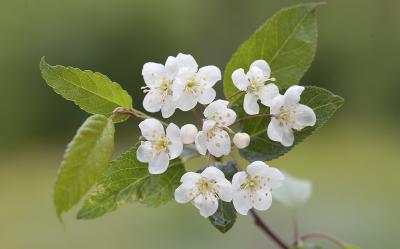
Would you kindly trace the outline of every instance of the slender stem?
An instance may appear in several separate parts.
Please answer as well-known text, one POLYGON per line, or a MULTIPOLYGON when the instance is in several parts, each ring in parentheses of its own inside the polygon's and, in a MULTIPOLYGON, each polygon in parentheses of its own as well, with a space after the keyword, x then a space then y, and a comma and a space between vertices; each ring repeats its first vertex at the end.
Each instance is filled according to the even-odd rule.
MULTIPOLYGON (((122 107, 117 107, 113 112, 110 118, 112 120, 118 116, 121 115, 128 115, 133 118, 141 120, 143 120, 151 117, 144 113, 137 110, 134 110, 130 108, 122 107)), ((162 121, 159 121, 165 126, 169 125, 168 124, 162 121)))
POLYGON ((192 113, 194 117, 199 125, 202 125, 203 121, 202 117, 200 115, 197 111, 196 108, 193 108, 192 111, 192 113))
POLYGON ((340 247, 343 248, 345 248, 345 244, 341 241, 333 236, 330 235, 322 232, 311 232, 313 233, 308 233, 303 235, 299 237, 297 243, 303 241, 307 240, 308 239, 316 238, 320 238, 328 240, 334 243, 340 247))
POLYGON ((245 120, 255 119, 262 118, 270 118, 274 116, 271 114, 255 114, 257 115, 252 115, 243 117, 237 120, 236 121, 236 122, 231 125, 234 125, 241 122, 245 120))
POLYGON ((284 249, 289 249, 289 247, 272 231, 261 219, 253 209, 249 211, 250 212, 254 219, 256 225, 266 234, 281 248, 284 249))
POLYGON ((298 241, 299 237, 299 224, 297 215, 296 213, 293 217, 293 221, 294 235, 294 241, 298 241))
POLYGON ((227 98, 228 102, 229 101, 234 97, 244 92, 242 91, 240 91, 240 90, 236 92, 227 98))

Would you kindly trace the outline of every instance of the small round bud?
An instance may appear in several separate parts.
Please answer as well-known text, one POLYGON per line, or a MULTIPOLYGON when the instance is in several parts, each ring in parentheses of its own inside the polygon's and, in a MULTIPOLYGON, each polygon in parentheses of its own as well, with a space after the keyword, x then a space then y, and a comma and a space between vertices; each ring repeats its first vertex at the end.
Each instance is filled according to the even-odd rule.
POLYGON ((246 148, 250 143, 250 136, 246 133, 236 133, 233 138, 233 141, 236 147, 240 149, 246 148))
POLYGON ((181 127, 181 134, 182 142, 185 144, 191 144, 195 142, 195 138, 198 132, 198 129, 192 124, 187 124, 181 127))

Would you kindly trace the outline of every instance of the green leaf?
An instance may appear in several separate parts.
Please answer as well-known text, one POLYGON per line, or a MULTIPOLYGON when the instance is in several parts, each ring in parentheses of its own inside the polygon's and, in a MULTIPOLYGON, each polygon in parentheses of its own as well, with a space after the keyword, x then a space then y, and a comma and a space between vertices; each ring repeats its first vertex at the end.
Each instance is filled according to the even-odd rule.
MULTIPOLYGON (((226 202, 219 200, 217 212, 208 218, 214 227, 215 226, 220 232, 225 233, 232 228, 237 218, 236 211, 234 207, 232 202, 226 202)), ((215 166, 221 170, 229 181, 232 181, 233 175, 238 171, 236 167, 236 163, 230 160, 226 165, 222 164, 215 164, 215 166)))
POLYGON ((343 104, 344 102, 343 98, 334 94, 327 90, 322 88, 311 86, 307 86, 302 94, 300 103, 304 104, 312 108, 316 114, 317 120, 316 124, 312 127, 307 127, 300 131, 294 131, 295 138, 295 142, 293 146, 289 147, 282 146, 280 143, 269 140, 266 133, 269 120, 265 119, 259 119, 256 121, 252 120, 244 123, 245 130, 251 137, 251 142, 248 147, 238 151, 245 158, 250 161, 260 160, 263 161, 271 160, 283 155, 290 150, 297 144, 312 134, 316 130, 323 126, 343 104))
MULTIPOLYGON (((100 73, 87 70, 84 71, 77 68, 60 66, 52 66, 48 64, 43 56, 40 63, 40 69, 43 77, 49 86, 53 88, 55 92, 59 94, 66 99, 72 101, 86 112, 94 114, 101 114, 106 116, 110 116, 115 108, 122 107, 132 108, 132 98, 119 84, 112 81, 106 76, 100 73)), ((121 116, 116 121, 122 121, 128 116, 121 116)))
POLYGON ((67 211, 77 203, 82 197, 95 183, 105 170, 112 156, 114 145, 114 124, 106 117, 102 115, 93 115, 86 120, 68 146, 64 155, 64 159, 61 165, 55 185, 54 200, 57 214, 61 220, 62 213, 67 211))
POLYGON ((180 159, 171 160, 168 170, 164 173, 159 175, 153 175, 148 172, 148 164, 139 162, 136 158, 136 152, 138 147, 135 146, 115 160, 111 162, 108 169, 99 181, 97 186, 97 190, 88 196, 79 212, 77 216, 78 219, 90 219, 102 216, 106 213, 116 210, 120 206, 130 201, 138 201, 148 206, 155 207, 164 204, 173 198, 175 189, 180 185, 180 178, 185 172, 184 166, 180 159))
MULTIPOLYGON (((269 64, 272 71, 272 76, 277 79, 275 83, 282 89, 299 82, 305 72, 310 66, 313 60, 315 54, 317 41, 317 25, 315 11, 316 7, 322 3, 308 3, 294 6, 281 10, 267 21, 247 40, 240 46, 226 66, 224 74, 224 92, 226 97, 232 96, 237 90, 232 81, 231 76, 234 70, 242 67, 246 72, 252 62, 259 59, 265 59, 269 64)), ((233 101, 238 100, 243 98, 235 97, 233 101)))
POLYGON ((345 244, 344 248, 342 249, 360 249, 360 247, 353 245, 349 244, 345 244))

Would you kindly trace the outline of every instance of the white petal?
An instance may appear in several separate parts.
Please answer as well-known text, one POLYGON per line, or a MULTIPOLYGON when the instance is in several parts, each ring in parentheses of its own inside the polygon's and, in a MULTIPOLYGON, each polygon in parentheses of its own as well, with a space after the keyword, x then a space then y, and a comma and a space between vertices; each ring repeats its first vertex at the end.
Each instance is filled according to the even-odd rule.
POLYGON ((233 204, 237 212, 243 215, 247 215, 248 211, 252 208, 252 203, 250 197, 247 192, 248 191, 238 191, 233 193, 233 204))
POLYGON ((221 117, 222 119, 221 125, 222 124, 224 126, 228 126, 232 125, 235 121, 237 116, 235 112, 231 109, 228 109, 228 108, 224 110, 223 109, 221 117))
POLYGON ((181 203, 187 203, 193 199, 194 198, 193 194, 194 190, 194 185, 190 185, 182 184, 175 190, 175 198, 176 202, 181 203))
POLYGON ((148 62, 149 63, 145 63, 142 70, 142 74, 145 82, 147 86, 155 86, 159 84, 162 80, 163 77, 166 77, 166 71, 164 65, 158 63, 148 62))
POLYGON ((307 126, 314 126, 316 122, 316 116, 313 110, 309 107, 305 105, 300 104, 296 107, 295 118, 295 123, 293 128, 297 129, 295 130, 300 130, 303 128, 307 126))
POLYGON ((161 108, 162 117, 164 118, 168 118, 172 116, 174 114, 176 107, 176 103, 173 101, 172 96, 168 96, 170 95, 166 96, 163 104, 161 108))
POLYGON ((209 139, 207 146, 208 151, 213 155, 216 157, 220 157, 224 155, 229 155, 229 154, 231 150, 231 143, 230 138, 227 132, 221 129, 219 129, 215 131, 215 135, 209 139))
POLYGON ((290 127, 284 127, 283 132, 283 134, 281 144, 287 147, 288 147, 292 146, 294 141, 294 137, 293 132, 290 127))
POLYGON ((166 135, 167 137, 170 141, 181 142, 181 138, 180 131, 179 127, 173 123, 170 123, 166 129, 166 135))
POLYGON ((217 193, 220 199, 226 202, 228 202, 232 201, 232 186, 230 182, 224 178, 217 181, 216 185, 217 187, 217 193))
POLYGON ((198 102, 201 104, 208 104, 210 103, 215 99, 216 95, 216 91, 212 88, 207 88, 202 91, 202 92, 203 93, 198 96, 198 102))
POLYGON ((162 104, 162 98, 159 91, 157 90, 150 90, 145 96, 143 100, 143 106, 146 111, 151 112, 156 112, 160 111, 162 104))
POLYGON ((280 202, 281 202, 286 206, 293 208, 298 208, 302 206, 310 199, 312 192, 312 185, 310 181, 303 179, 299 179, 286 174, 285 179, 282 184, 278 189, 274 190, 274 198, 280 202))
POLYGON ((169 155, 169 156, 171 160, 176 158, 180 156, 182 154, 183 148, 183 143, 180 141, 170 141, 170 143, 168 147, 169 155))
POLYGON ((200 155, 205 155, 207 151, 207 134, 205 132, 201 131, 197 134, 197 135, 195 139, 195 144, 198 151, 200 155))
POLYGON ((281 142, 282 140, 283 132, 283 128, 278 120, 274 118, 271 118, 271 120, 268 126, 267 133, 268 137, 273 141, 281 142))
POLYGON ((256 67, 250 67, 249 71, 247 72, 247 76, 251 82, 252 81, 262 83, 263 83, 267 80, 266 79, 263 72, 260 68, 256 67))
POLYGON ((267 106, 271 106, 273 103, 274 98, 278 96, 279 95, 279 91, 278 87, 274 84, 272 83, 268 83, 270 84, 265 85, 260 92, 259 97, 261 101, 261 103, 267 106))
POLYGON ((201 176, 205 177, 211 180, 219 181, 220 180, 224 180, 225 178, 225 176, 223 172, 217 168, 213 166, 210 166, 203 170, 203 173, 202 171, 201 176))
POLYGON ((248 165, 248 166, 246 170, 249 175, 252 176, 265 176, 268 172, 268 170, 269 166, 263 162, 261 161, 255 161, 248 165))
POLYGON ((267 170, 266 177, 266 181, 263 183, 266 183, 267 186, 265 187, 272 189, 270 188, 275 189, 280 187, 285 177, 284 176, 277 168, 269 167, 267 170))
POLYGON ((258 98, 257 96, 249 93, 247 93, 244 98, 244 109, 246 113, 250 115, 254 115, 259 113, 259 106, 257 102, 258 98))
POLYGON ((181 96, 179 100, 177 101, 179 109, 180 109, 183 111, 188 111, 192 109, 196 106, 197 102, 197 98, 192 94, 184 91, 181 96))
POLYGON ((207 66, 200 68, 198 72, 197 73, 197 77, 203 85, 204 83, 206 88, 210 88, 214 86, 216 82, 220 81, 221 79, 221 72, 219 68, 211 65, 212 66, 207 66))
POLYGON ((216 125, 216 121, 212 120, 205 120, 203 123, 202 131, 204 132, 208 132, 216 125))
POLYGON ((218 207, 218 201, 215 197, 211 196, 208 196, 206 199, 203 195, 199 195, 194 199, 193 203, 195 206, 195 207, 199 209, 200 213, 203 217, 207 218, 212 215, 217 211, 218 207))
POLYGON ((151 142, 147 141, 143 142, 142 142, 138 149, 136 153, 138 161, 145 163, 147 163, 151 157, 151 142))
POLYGON ((162 125, 158 120, 151 118, 149 119, 147 119, 139 123, 139 127, 141 130, 142 135, 148 140, 151 141, 160 139, 161 137, 165 135, 163 126, 162 125))
POLYGON ((161 153, 157 155, 150 160, 149 161, 149 173, 152 174, 160 174, 164 173, 167 169, 169 164, 169 158, 167 153, 161 153))
POLYGON ((192 55, 188 54, 184 54, 180 53, 176 57, 179 68, 185 68, 192 71, 197 71, 198 66, 195 60, 192 55))
POLYGON ((174 101, 178 101, 182 95, 184 91, 186 84, 185 84, 186 82, 184 78, 176 78, 172 86, 173 94, 173 99, 174 101))
POLYGON ((250 66, 250 68, 255 67, 260 68, 262 72, 265 79, 269 79, 270 78, 271 70, 269 64, 264 60, 255 60, 250 66))
POLYGON ((226 109, 229 102, 224 100, 220 100, 220 99, 213 102, 205 108, 204 112, 204 116, 207 118, 208 118, 216 113, 216 112, 220 112, 222 109, 226 109))
POLYGON ((236 69, 232 74, 232 79, 233 83, 236 87, 238 90, 242 91, 246 91, 249 84, 249 80, 246 75, 243 69, 241 67, 240 69, 236 69))
POLYGON ((233 191, 239 191, 241 187, 241 185, 245 183, 247 176, 248 176, 246 172, 242 171, 236 172, 232 179, 232 185, 233 191))
POLYGON ((178 63, 176 58, 172 56, 169 56, 166 61, 165 65, 165 69, 167 73, 168 77, 168 79, 173 80, 176 76, 179 70, 178 63))
POLYGON ((304 87, 302 86, 295 85, 290 87, 286 90, 286 91, 284 95, 285 101, 284 105, 293 105, 299 103, 301 94, 304 90, 304 87))
POLYGON ((272 196, 270 192, 269 191, 266 195, 265 193, 261 191, 256 191, 258 192, 253 193, 252 199, 252 203, 255 209, 262 211, 264 211, 270 208, 272 203, 272 196))
POLYGON ((271 102, 270 109, 270 113, 273 114, 279 114, 281 109, 281 108, 284 104, 285 99, 283 95, 277 95, 271 102))
POLYGON ((183 184, 188 185, 195 185, 197 182, 201 177, 202 176, 198 173, 194 172, 187 172, 182 176, 180 180, 183 184))

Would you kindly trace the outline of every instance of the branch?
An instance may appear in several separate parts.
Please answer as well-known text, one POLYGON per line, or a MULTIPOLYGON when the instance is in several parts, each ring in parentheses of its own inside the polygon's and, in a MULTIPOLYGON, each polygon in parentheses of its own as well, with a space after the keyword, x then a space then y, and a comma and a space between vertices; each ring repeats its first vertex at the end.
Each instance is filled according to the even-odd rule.
POLYGON ((345 244, 341 241, 333 236, 330 235, 322 232, 313 232, 311 233, 305 234, 300 237, 299 238, 297 242, 296 240, 296 244, 297 244, 302 241, 304 241, 308 239, 316 238, 320 238, 328 240, 334 243, 340 247, 343 248, 345 248, 345 244))
POLYGON ((289 247, 272 231, 261 219, 253 209, 251 209, 250 212, 254 219, 255 224, 266 234, 277 244, 278 244, 280 248, 285 249, 289 249, 289 247))
POLYGON ((197 122, 200 126, 203 124, 203 120, 201 116, 194 107, 191 111, 192 111, 192 113, 197 122))
POLYGON ((262 118, 270 118, 274 116, 271 114, 255 114, 257 115, 252 115, 243 117, 237 120, 236 121, 236 122, 231 125, 234 125, 241 122, 245 120, 253 119, 262 118))

